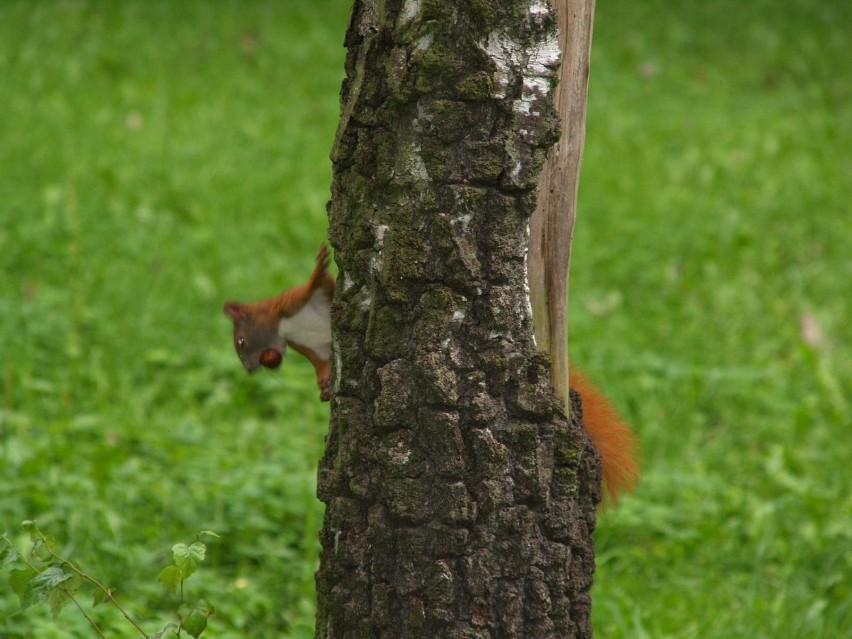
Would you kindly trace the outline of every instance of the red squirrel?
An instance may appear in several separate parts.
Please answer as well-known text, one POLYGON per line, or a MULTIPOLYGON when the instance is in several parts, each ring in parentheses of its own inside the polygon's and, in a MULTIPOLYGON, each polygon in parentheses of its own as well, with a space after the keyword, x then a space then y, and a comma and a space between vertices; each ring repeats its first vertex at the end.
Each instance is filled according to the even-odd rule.
MULTIPOLYGON (((234 345, 245 369, 250 373, 262 366, 273 369, 279 366, 288 346, 308 358, 314 367, 322 401, 328 401, 330 392, 331 350, 330 306, 335 292, 335 281, 327 271, 328 259, 327 250, 324 245, 319 252, 313 273, 306 284, 286 290, 277 296, 254 303, 227 302, 223 309, 234 321, 234 345)), ((610 503, 616 503, 618 495, 635 487, 639 472, 635 456, 636 440, 630 428, 606 397, 578 371, 572 368, 570 375, 571 384, 582 398, 584 428, 602 457, 603 487, 610 503)))
POLYGON ((247 372, 252 373, 260 367, 277 368, 280 364, 288 346, 308 358, 314 367, 322 401, 328 401, 330 390, 331 356, 331 338, 330 307, 335 289, 335 281, 327 271, 328 259, 327 250, 324 244, 318 254, 315 268, 307 283, 284 291, 275 297, 252 303, 227 302, 224 307, 225 313, 233 319, 234 325, 233 339, 236 352, 247 372))

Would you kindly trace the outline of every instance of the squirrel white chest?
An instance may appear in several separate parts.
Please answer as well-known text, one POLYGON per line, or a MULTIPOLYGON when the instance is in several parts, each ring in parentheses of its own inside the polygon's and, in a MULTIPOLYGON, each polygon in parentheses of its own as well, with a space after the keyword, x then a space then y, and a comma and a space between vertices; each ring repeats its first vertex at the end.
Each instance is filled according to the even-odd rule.
POLYGON ((312 295, 304 306, 292 316, 281 319, 278 326, 279 335, 287 341, 291 341, 308 348, 315 352, 321 359, 330 360, 331 353, 330 303, 322 290, 318 289, 312 295))

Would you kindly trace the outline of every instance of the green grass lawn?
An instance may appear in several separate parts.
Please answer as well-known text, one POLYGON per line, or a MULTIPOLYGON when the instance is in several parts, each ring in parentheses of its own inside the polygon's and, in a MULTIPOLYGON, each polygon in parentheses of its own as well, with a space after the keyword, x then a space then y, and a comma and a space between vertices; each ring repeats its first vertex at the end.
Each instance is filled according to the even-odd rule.
MULTIPOLYGON (((217 608, 205 638, 312 637, 314 582, 322 510, 313 493, 327 419, 308 361, 290 357, 276 374, 245 375, 232 351, 223 300, 264 296, 305 279, 324 234, 331 173, 328 158, 336 124, 348 1, 21 1, 0 2, 0 530, 25 544, 19 521, 31 518, 56 537, 63 552, 118 589, 122 599, 153 633, 176 606, 155 580, 173 545, 209 528, 223 536, 187 587, 217 608)), ((599 638, 826 638, 844 637, 852 625, 852 210, 852 2, 609 0, 597 4, 586 152, 572 272, 572 354, 635 424, 643 446, 643 479, 638 491, 599 519, 594 619, 599 638)), ((77 611, 67 608, 55 623, 43 604, 21 613, 4 577, 0 589, 0 636, 4 639, 93 637, 77 611)), ((132 636, 116 613, 102 605, 92 612, 109 636, 132 636)))

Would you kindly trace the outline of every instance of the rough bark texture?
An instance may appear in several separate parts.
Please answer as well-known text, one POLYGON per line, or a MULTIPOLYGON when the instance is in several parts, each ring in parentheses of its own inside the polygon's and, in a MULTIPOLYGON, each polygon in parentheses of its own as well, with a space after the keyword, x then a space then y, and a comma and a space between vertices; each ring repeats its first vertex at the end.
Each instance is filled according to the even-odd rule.
POLYGON ((426 638, 591 637, 589 589, 595 564, 591 537, 600 483, 598 459, 577 421, 568 424, 550 385, 548 360, 534 348, 526 282, 528 224, 536 203, 536 185, 546 151, 559 135, 551 94, 558 57, 554 16, 543 0, 356 1, 345 43, 348 50, 339 129, 333 152, 334 174, 329 233, 340 272, 333 314, 335 368, 331 426, 319 472, 319 496, 326 504, 318 589, 317 637, 426 638))

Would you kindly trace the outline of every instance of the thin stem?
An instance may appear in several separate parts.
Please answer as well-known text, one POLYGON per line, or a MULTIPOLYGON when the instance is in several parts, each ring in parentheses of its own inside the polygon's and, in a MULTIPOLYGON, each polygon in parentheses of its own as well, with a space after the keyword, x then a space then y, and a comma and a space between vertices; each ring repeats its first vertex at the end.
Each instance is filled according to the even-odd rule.
MULTIPOLYGON (((106 639, 106 637, 91 617, 86 612, 71 592, 65 586, 58 586, 65 592, 84 617, 102 639, 106 639)), ((25 563, 30 569, 38 573, 44 572, 29 561, 26 555, 22 554, 18 548, 14 544, 5 534, 2 538, 17 554, 19 559, 25 563)), ((84 575, 71 564, 62 558, 59 558, 61 562, 68 563, 77 574, 92 581, 91 579, 84 575)), ((46 543, 42 535, 42 539, 45 543, 45 547, 55 556, 56 556, 46 543)))
POLYGON ((21 553, 21 552, 8 537, 4 534, 2 538, 10 547, 14 549, 17 554, 19 559, 25 563, 28 567, 38 573, 43 572, 39 568, 30 562, 25 555, 21 553))
POLYGON ((94 629, 98 635, 101 639, 106 639, 104 634, 94 621, 77 600, 64 586, 60 586, 66 593, 70 599, 89 623, 94 629))
POLYGON ((145 639, 149 639, 149 637, 144 631, 133 619, 129 614, 116 599, 111 591, 95 579, 76 567, 72 562, 60 556, 46 543, 46 539, 42 535, 42 539, 49 553, 62 564, 68 567, 75 572, 78 576, 92 584, 103 592, 114 606, 120 611, 125 618, 145 639))
MULTIPOLYGON (((180 599, 182 605, 184 602, 184 579, 180 579, 180 599)), ((179 639, 181 638, 181 634, 183 619, 179 617, 179 624, 177 632, 177 638, 179 639)))

